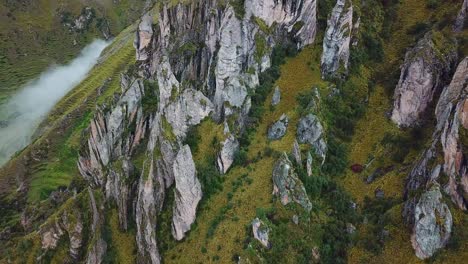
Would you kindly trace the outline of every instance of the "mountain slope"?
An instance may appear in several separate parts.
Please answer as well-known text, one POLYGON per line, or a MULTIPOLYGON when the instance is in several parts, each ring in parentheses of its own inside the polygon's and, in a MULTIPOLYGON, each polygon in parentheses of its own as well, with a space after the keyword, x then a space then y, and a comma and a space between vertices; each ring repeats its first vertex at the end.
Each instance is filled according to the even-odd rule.
POLYGON ((124 30, 104 52, 101 61, 84 81, 59 102, 37 133, 38 139, 14 158, 0 172, 1 226, 2 262, 135 263, 230 263, 421 263, 426 259, 438 263, 463 263, 467 246, 466 221, 465 119, 467 30, 454 31, 457 17, 466 4, 459 1, 449 4, 436 1, 313 1, 227 1, 202 0, 162 2, 156 5, 135 25, 124 30), (408 90, 413 94, 409 109, 416 112, 416 119, 404 126, 390 116, 403 108, 408 90))

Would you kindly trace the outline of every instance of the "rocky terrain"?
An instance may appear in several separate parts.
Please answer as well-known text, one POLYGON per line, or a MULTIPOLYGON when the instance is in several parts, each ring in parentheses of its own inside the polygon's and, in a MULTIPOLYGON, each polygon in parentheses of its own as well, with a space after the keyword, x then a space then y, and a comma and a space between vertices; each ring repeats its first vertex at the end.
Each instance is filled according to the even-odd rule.
MULTIPOLYGON (((437 263, 463 263, 468 245, 466 209, 468 190, 467 158, 465 148, 468 125, 468 57, 466 19, 466 1, 455 1, 449 4, 441 1, 263 0, 147 1, 134 24, 117 34, 110 21, 98 19, 97 27, 105 38, 116 35, 111 45, 101 54, 101 59, 85 80, 59 102, 36 132, 37 139, 11 159, 0 171, 0 263, 410 263, 422 263, 425 259, 437 263)), ((64 29, 76 35, 91 28, 96 12, 86 6, 79 15, 62 17, 64 29)))

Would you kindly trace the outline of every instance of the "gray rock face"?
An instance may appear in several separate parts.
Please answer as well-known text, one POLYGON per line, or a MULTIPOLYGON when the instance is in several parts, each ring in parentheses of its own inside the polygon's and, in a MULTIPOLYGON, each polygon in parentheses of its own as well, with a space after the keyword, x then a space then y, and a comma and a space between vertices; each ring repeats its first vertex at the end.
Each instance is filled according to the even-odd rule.
POLYGON ((391 118, 398 126, 405 127, 412 126, 418 123, 420 117, 426 110, 428 106, 432 101, 434 94, 441 88, 457 57, 455 46, 450 40, 444 40, 444 44, 438 44, 445 47, 437 47, 433 40, 433 35, 429 32, 418 42, 416 46, 407 52, 405 56, 405 61, 401 68, 401 72, 400 79, 396 88, 394 96, 395 101, 391 118))
POLYGON ((349 57, 350 51, 349 51, 353 25, 353 6, 351 0, 337 0, 336 4, 328 21, 324 39, 323 42, 323 52, 321 60, 322 79, 336 75, 342 66, 346 74, 348 67, 349 57))
POLYGON ((92 210, 92 223, 91 227, 92 235, 92 239, 93 243, 90 244, 88 248, 88 253, 86 259, 86 264, 98 264, 102 262, 107 250, 107 244, 102 237, 101 232, 102 226, 104 223, 103 210, 103 206, 97 204, 93 191, 88 186, 88 192, 90 199, 90 206, 92 210))
POLYGON ((303 207, 306 211, 310 211, 312 209, 312 205, 308 197, 305 189, 302 182, 294 171, 293 165, 284 152, 276 163, 273 172, 273 194, 279 197, 283 205, 286 205, 292 201, 296 202, 303 207))
POLYGON ((296 139, 293 144, 292 154, 296 162, 299 166, 302 166, 302 160, 300 147, 296 139))
POLYGON ((422 259, 429 258, 439 249, 445 246, 450 236, 452 225, 452 218, 448 207, 442 200, 442 196, 439 189, 438 181, 442 166, 436 164, 440 142, 442 146, 444 160, 443 171, 449 178, 449 182, 444 188, 451 197, 453 202, 463 210, 467 209, 465 199, 467 191, 466 158, 463 153, 464 147, 459 137, 459 131, 468 128, 468 124, 465 119, 467 88, 468 59, 466 57, 459 65, 451 83, 443 90, 436 108, 437 125, 432 137, 431 147, 424 151, 408 176, 405 188, 405 203, 403 213, 404 218, 413 228, 412 243, 417 256, 422 259), (413 194, 424 192, 421 196, 413 194))
POLYGON ((279 104, 281 99, 281 94, 280 89, 277 85, 274 90, 274 91, 271 103, 272 106, 275 106, 279 104))
POLYGON ((264 20, 267 26, 271 26, 275 23, 286 28, 288 32, 294 31, 294 33, 299 42, 299 48, 314 42, 316 31, 316 0, 297 0, 299 1, 291 0, 279 1, 273 0, 245 0, 246 17, 250 18, 252 15, 261 19, 264 20), (298 29, 293 26, 297 24, 302 26, 298 29))
POLYGON ((236 152, 239 150, 239 143, 237 139, 232 135, 229 135, 223 143, 222 141, 222 147, 217 159, 217 164, 219 171, 223 174, 225 174, 231 166, 233 164, 236 152))
POLYGON ((461 32, 464 28, 467 23, 468 4, 468 0, 464 0, 460 10, 457 16, 453 29, 456 32, 461 32))
POLYGON ((42 249, 49 250, 55 249, 58 245, 59 241, 63 235, 67 234, 69 241, 69 255, 73 258, 71 259, 77 260, 80 255, 81 248, 83 240, 83 236, 82 232, 83 228, 82 217, 79 211, 63 210, 52 222, 45 225, 40 228, 39 232, 41 240, 42 249))
POLYGON ((252 222, 252 229, 255 240, 256 238, 265 248, 270 248, 269 235, 270 230, 269 229, 259 218, 255 218, 252 222))
POLYGON ((176 240, 180 240, 184 238, 186 232, 190 230, 192 224, 195 220, 197 206, 202 197, 201 185, 196 175, 196 171, 189 146, 185 145, 180 150, 176 157, 173 168, 175 179, 175 203, 173 213, 172 234, 176 240))
POLYGON ((153 20, 152 16, 146 13, 142 18, 137 30, 136 37, 134 42, 134 46, 136 50, 136 61, 144 61, 148 59, 150 54, 149 53, 150 45, 152 41, 153 34, 153 30, 152 26, 153 20))
POLYGON ((104 107, 98 110, 89 128, 90 136, 86 145, 82 146, 82 150, 78 162, 78 167, 81 174, 88 182, 90 186, 94 188, 99 187, 103 189, 107 199, 113 200, 117 203, 119 210, 119 220, 122 228, 127 229, 127 217, 129 210, 128 205, 132 196, 132 183, 128 179, 133 178, 133 165, 129 162, 132 151, 141 141, 145 135, 146 120, 143 117, 143 113, 141 105, 141 99, 144 94, 143 82, 139 79, 135 79, 122 76, 121 84, 123 93, 115 105, 109 111, 104 107), (133 133, 127 133, 125 132, 133 129, 133 133))
POLYGON ((322 164, 325 160, 327 148, 325 141, 323 137, 323 132, 324 134, 323 127, 319 120, 316 116, 312 114, 308 114, 308 115, 300 119, 298 124, 297 131, 297 138, 298 142, 302 144, 307 143, 313 147, 315 152, 318 156, 322 158, 322 164))
POLYGON ((279 120, 272 124, 268 129, 268 131, 267 136, 269 140, 278 140, 280 139, 286 134, 289 121, 287 116, 283 113, 279 120))
POLYGON ((313 161, 312 156, 309 151, 307 154, 306 167, 307 174, 309 177, 312 176, 312 163, 313 161))
POLYGON ((449 240, 452 228, 452 216, 447 205, 442 202, 442 195, 437 185, 436 185, 422 195, 415 209, 415 224, 413 229, 413 233, 411 237, 411 241, 417 257, 421 259, 425 259, 430 257, 438 250, 444 247, 449 240))
POLYGON ((236 17, 233 8, 229 7, 226 11, 220 26, 220 35, 218 56, 215 71, 216 85, 216 89, 214 97, 215 109, 216 107, 215 116, 218 120, 221 115, 229 116, 234 113, 234 109, 238 109, 242 107, 247 96, 247 86, 254 87, 258 84, 258 76, 255 74, 247 74, 244 69, 244 63, 253 59, 255 43, 254 39, 256 32, 255 26, 249 23, 244 23, 236 17))
MULTIPOLYGON (((162 139, 160 137, 161 133, 160 126, 160 118, 157 114, 152 123, 153 126, 151 130, 146 157, 138 184, 138 194, 135 207, 135 218, 137 230, 136 239, 138 250, 138 259, 145 260, 149 260, 153 263, 159 264, 161 261, 157 245, 156 233, 157 223, 157 215, 161 210, 164 202, 166 185, 164 179, 166 177, 170 178, 169 173, 165 171, 166 165, 162 157, 153 154, 159 151, 159 145, 162 139)), ((173 183, 169 179, 168 182, 173 183)))
POLYGON ((462 210, 466 210, 468 206, 468 202, 465 197, 468 197, 468 159, 464 153, 467 146, 464 146, 461 136, 462 132, 465 133, 468 128, 468 99, 465 98, 468 94, 468 58, 465 58, 459 65, 450 85, 446 87, 442 94, 436 109, 436 114, 439 121, 446 120, 440 125, 442 129, 441 138, 441 142, 444 154, 444 171, 449 177, 449 181, 447 189, 454 203, 462 210))
POLYGON ((169 104, 164 110, 166 119, 171 125, 173 132, 178 139, 185 138, 187 132, 190 127, 198 124, 213 111, 214 107, 210 100, 199 91, 192 89, 185 89, 182 93, 176 100, 176 101, 169 104))

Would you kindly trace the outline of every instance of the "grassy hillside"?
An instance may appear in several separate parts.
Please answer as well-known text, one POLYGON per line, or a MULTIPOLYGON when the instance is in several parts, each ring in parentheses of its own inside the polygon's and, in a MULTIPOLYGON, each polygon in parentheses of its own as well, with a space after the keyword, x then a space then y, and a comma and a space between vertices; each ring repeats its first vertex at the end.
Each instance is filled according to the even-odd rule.
MULTIPOLYGON (((305 48, 297 54, 279 49, 279 53, 274 55, 274 69, 261 74, 261 84, 253 94, 253 123, 241 137, 241 148, 234 165, 226 175, 220 175, 215 167, 215 156, 223 137, 223 125, 207 119, 191 131, 186 143, 191 146, 203 191, 203 196, 193 228, 182 242, 176 242, 170 233, 172 216, 173 189, 167 190, 169 196, 162 212, 158 217, 158 246, 165 263, 229 263, 248 259, 250 263, 311 263, 313 249, 319 252, 323 263, 422 263, 415 255, 410 243, 410 233, 401 216, 402 196, 405 179, 414 161, 424 147, 432 132, 433 122, 430 117, 423 128, 400 130, 387 118, 393 102, 392 97, 406 49, 414 44, 418 38, 431 29, 449 32, 451 20, 460 5, 441 4, 437 1, 385 1, 385 7, 377 1, 355 3, 356 14, 362 15, 361 45, 352 49, 350 76, 345 79, 322 80, 320 76, 320 58, 322 50, 323 20, 316 43, 305 48), (324 165, 315 157, 313 176, 308 178, 296 163, 296 172, 303 181, 314 208, 309 214, 294 204, 284 206, 273 197, 272 170, 281 152, 291 153, 299 118, 312 111, 318 116, 323 124, 328 147, 327 158, 324 165), (252 236, 251 222, 256 217, 261 218, 271 230, 272 249, 266 250, 252 236), (284 113, 290 118, 287 133, 280 141, 267 140, 267 128, 284 113), (281 103, 271 108, 272 88, 277 85, 281 90, 281 103), (387 170, 386 174, 369 183, 364 182, 378 168, 387 170), (365 165, 362 173, 354 173, 349 167, 354 164, 365 165), (318 102, 316 109, 311 110, 307 107, 313 97, 318 102), (353 224, 358 230, 353 234, 346 233, 348 224, 353 224), (376 189, 384 190, 385 198, 375 199, 376 189), (298 216, 299 224, 292 223, 293 214, 298 216), (350 207, 351 201, 357 203, 356 211, 350 207)), ((10 195, 1 198, 0 203, 12 205, 0 217, 0 223, 13 226, 20 221, 21 213, 14 210, 16 200, 40 208, 49 208, 42 217, 47 218, 53 211, 45 200, 51 192, 61 186, 81 186, 83 181, 76 168, 76 160, 83 131, 88 125, 96 106, 108 100, 116 93, 120 92, 119 75, 134 63, 133 39, 136 26, 131 26, 118 35, 112 45, 105 50, 103 58, 84 81, 62 99, 41 126, 38 139, 24 150, 0 171, 0 190, 10 195), (29 189, 19 192, 13 174, 29 182, 29 189)), ((129 232, 120 231, 116 207, 110 204, 106 206, 104 237, 108 244, 107 263, 132 263, 136 256, 134 223, 130 223, 129 232)), ((454 230, 452 243, 429 261, 436 263, 462 263, 468 256, 467 215, 454 209, 454 230)), ((34 263, 35 252, 40 248, 37 232, 11 242, 9 254, 16 256, 27 255, 29 263, 34 263), (22 240, 34 242, 24 248, 22 240)), ((460 55, 467 56, 466 31, 457 36, 460 42, 460 55)), ((58 263, 67 252, 64 242, 50 259, 58 263)), ((320 10, 329 12, 334 0, 319 1, 320 10)), ((76 201, 88 201, 87 192, 81 192, 76 201)), ((302 154, 311 150, 309 146, 301 145, 302 154)), ((52 22, 45 20, 41 26, 48 29, 52 22)), ((69 199, 61 208, 66 208, 76 199, 69 199)), ((110 4, 110 0, 98 2, 105 7, 110 4)), ((122 15, 121 11, 116 11, 109 17, 122 15)), ((130 2, 120 1, 123 7, 130 2)))
POLYGON ((86 1, 64 0, 36 0, 32 1, 24 0, 17 1, 1 0, 0 5, 0 104, 10 95, 28 81, 34 78, 48 67, 55 64, 63 64, 70 60, 87 44, 95 38, 104 38, 100 29, 107 20, 111 33, 116 34, 121 31, 139 17, 146 0, 123 0, 119 1, 107 0, 92 0, 86 1), (89 24, 80 30, 71 30, 64 22, 75 19, 83 13, 85 7, 91 7, 94 15, 89 24))

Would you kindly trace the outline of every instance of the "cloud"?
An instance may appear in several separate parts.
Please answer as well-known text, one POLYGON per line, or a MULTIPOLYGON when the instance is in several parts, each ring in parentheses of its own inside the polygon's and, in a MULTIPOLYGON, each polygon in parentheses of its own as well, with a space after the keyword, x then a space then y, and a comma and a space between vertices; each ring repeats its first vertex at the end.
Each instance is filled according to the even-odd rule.
POLYGON ((60 99, 85 78, 87 74, 97 62, 102 50, 110 43, 102 40, 95 40, 83 49, 76 59, 65 65, 51 67, 37 78, 28 84, 9 100, 3 107, 2 112, 6 113, 9 118, 0 129, 0 165, 2 165, 17 151, 23 148, 29 144, 38 125, 60 99))

